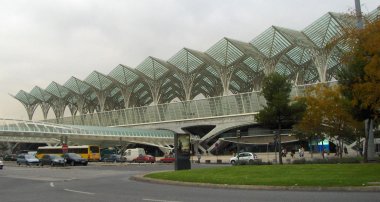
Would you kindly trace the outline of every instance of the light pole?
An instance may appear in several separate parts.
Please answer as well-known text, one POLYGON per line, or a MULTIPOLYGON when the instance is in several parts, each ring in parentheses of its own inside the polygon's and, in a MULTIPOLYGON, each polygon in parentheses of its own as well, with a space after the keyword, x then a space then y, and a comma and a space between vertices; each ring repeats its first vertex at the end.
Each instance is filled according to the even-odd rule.
POLYGON ((240 164, 239 157, 240 148, 240 144, 241 134, 239 128, 236 132, 237 140, 237 152, 238 166, 240 164))

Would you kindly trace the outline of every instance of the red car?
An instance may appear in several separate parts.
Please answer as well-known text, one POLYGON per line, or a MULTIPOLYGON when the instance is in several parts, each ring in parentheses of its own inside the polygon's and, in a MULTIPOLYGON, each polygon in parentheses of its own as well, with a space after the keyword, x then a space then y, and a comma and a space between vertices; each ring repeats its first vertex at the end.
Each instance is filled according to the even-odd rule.
POLYGON ((175 162, 175 157, 172 155, 168 155, 164 156, 164 158, 160 159, 160 162, 163 163, 171 163, 175 162))
POLYGON ((155 163, 156 160, 154 156, 148 155, 139 155, 138 157, 132 160, 132 162, 139 163, 155 163))

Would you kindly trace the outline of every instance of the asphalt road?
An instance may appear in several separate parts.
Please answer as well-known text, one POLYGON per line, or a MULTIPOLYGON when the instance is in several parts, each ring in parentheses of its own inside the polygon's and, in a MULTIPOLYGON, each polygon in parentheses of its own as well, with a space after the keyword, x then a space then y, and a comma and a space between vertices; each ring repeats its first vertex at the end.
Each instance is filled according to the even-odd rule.
MULTIPOLYGON (((4 170, 0 170, 0 202, 21 201, 51 201, 58 202, 79 201, 83 202, 88 201, 94 202, 99 201, 105 202, 112 201, 131 201, 136 202, 141 201, 150 202, 190 202, 194 201, 198 202, 205 201, 225 202, 240 201, 307 201, 332 201, 336 202, 363 201, 380 201, 380 192, 346 192, 318 191, 314 192, 306 191, 267 191, 211 188, 180 186, 158 184, 134 181, 129 179, 132 176, 140 173, 161 170, 173 170, 173 165, 147 164, 134 164, 105 166, 104 164, 94 164, 87 166, 69 167, 65 168, 35 167, 28 167, 6 166, 4 170)), ((213 165, 193 165, 194 169, 207 166, 215 166, 213 165)))

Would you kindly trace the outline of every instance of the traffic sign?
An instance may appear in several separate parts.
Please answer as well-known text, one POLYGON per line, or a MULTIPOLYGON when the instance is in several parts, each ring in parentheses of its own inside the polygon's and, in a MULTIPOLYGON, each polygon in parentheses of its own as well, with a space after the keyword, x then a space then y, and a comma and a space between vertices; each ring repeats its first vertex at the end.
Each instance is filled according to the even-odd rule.
POLYGON ((62 152, 64 153, 68 153, 68 145, 67 144, 63 144, 62 147, 62 152))

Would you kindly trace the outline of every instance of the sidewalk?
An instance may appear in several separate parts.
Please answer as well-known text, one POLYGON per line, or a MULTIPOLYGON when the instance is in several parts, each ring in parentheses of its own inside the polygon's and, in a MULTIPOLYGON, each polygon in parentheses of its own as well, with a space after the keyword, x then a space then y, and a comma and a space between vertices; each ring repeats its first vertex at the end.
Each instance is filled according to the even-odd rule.
MULTIPOLYGON (((214 163, 214 164, 218 162, 219 159, 219 163, 228 164, 230 163, 230 158, 234 157, 231 155, 218 155, 218 156, 208 154, 210 155, 202 155, 201 158, 200 163, 214 163)), ((307 160, 318 159, 322 159, 322 157, 321 153, 313 153, 313 158, 309 152, 305 152, 303 157, 301 158, 297 152, 292 159, 289 152, 286 157, 282 157, 283 163, 290 163, 295 160, 303 159, 307 160)), ((256 153, 258 157, 258 158, 262 160, 262 162, 275 162, 276 157, 274 152, 270 152, 268 153, 256 153)), ((337 155, 336 157, 334 152, 329 155, 325 155, 327 156, 325 158, 329 159, 334 158, 339 158, 337 155)), ((192 162, 196 162, 198 160, 197 156, 191 156, 190 159, 192 162)), ((347 155, 343 155, 343 157, 357 157, 357 154, 349 154, 347 155)), ((278 160, 278 153, 276 153, 277 157, 277 162, 278 160)))

